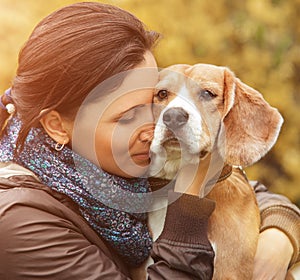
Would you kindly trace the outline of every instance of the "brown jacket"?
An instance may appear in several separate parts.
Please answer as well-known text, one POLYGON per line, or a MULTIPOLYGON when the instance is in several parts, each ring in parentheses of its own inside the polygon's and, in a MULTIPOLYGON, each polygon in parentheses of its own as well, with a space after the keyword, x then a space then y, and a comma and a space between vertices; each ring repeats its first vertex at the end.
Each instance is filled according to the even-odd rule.
MULTIPOLYGON (((53 191, 40 183, 32 176, 15 172, 13 176, 0 178, 0 279, 16 280, 21 279, 76 279, 80 280, 87 279, 130 279, 128 269, 115 253, 98 236, 79 213, 78 208, 68 197, 53 191)), ((153 256, 155 263, 148 268, 149 279, 211 279, 213 271, 213 262, 214 254, 207 237, 207 221, 214 208, 214 203, 210 200, 182 194, 169 208, 164 231, 153 247, 153 256), (175 217, 178 223, 174 224, 175 217)), ((170 193, 172 201, 177 194, 170 193)))
MULTIPOLYGON (((98 236, 79 213, 78 208, 68 197, 53 191, 40 183, 32 176, 22 170, 16 169, 0 176, 0 279, 16 280, 23 279, 130 279, 128 269, 115 253, 98 236)), ((213 252, 206 235, 207 223, 209 217, 214 208, 214 203, 207 199, 199 199, 193 196, 183 195, 168 207, 166 221, 163 233, 153 246, 153 256, 155 263, 148 268, 149 279, 211 279, 213 271, 213 252)), ((255 188, 262 215, 262 230, 271 226, 275 226, 286 232, 295 247, 292 264, 299 256, 300 229, 293 225, 299 225, 299 209, 293 205, 284 197, 268 193, 264 186, 256 184, 255 188)), ((172 197, 177 193, 170 193, 172 197)))

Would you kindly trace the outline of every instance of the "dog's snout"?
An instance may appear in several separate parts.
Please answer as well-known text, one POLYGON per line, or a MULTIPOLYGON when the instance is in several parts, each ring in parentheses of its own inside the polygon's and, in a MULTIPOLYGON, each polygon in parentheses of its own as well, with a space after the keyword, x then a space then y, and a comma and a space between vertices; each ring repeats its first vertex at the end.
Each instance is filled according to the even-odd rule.
POLYGON ((163 121, 166 126, 171 129, 177 129, 181 127, 186 124, 189 118, 189 114, 183 109, 179 107, 174 107, 176 108, 171 108, 164 112, 163 117, 163 121))

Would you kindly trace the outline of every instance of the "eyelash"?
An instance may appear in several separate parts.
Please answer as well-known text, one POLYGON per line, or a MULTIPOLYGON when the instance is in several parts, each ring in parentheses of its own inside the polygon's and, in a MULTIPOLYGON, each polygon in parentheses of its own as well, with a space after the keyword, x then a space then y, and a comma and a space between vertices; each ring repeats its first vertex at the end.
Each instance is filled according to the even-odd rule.
POLYGON ((131 113, 132 112, 126 114, 130 114, 129 118, 128 116, 127 118, 125 113, 125 116, 123 116, 117 121, 123 124, 125 124, 129 123, 135 119, 136 114, 135 110, 131 113))
POLYGON ((207 101, 209 101, 215 98, 217 95, 213 92, 209 90, 205 89, 201 89, 198 95, 200 99, 207 101))

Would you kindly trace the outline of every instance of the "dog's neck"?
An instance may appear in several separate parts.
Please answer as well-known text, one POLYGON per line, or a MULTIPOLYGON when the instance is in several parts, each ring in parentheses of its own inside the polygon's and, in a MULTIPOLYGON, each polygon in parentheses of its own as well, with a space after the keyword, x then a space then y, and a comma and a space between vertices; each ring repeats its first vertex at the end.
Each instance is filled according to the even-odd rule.
POLYGON ((232 166, 230 165, 225 165, 222 170, 220 174, 218 172, 218 178, 213 178, 210 180, 209 180, 207 184, 213 184, 218 183, 225 180, 226 179, 232 174, 232 166))
MULTIPOLYGON (((217 178, 213 177, 215 178, 210 179, 207 183, 209 185, 221 182, 228 178, 232 173, 232 166, 230 165, 225 165, 222 170, 222 171, 217 173, 217 178)), ((148 180, 152 191, 156 191, 164 187, 172 181, 172 180, 163 179, 154 177, 149 177, 149 179, 148 180)))

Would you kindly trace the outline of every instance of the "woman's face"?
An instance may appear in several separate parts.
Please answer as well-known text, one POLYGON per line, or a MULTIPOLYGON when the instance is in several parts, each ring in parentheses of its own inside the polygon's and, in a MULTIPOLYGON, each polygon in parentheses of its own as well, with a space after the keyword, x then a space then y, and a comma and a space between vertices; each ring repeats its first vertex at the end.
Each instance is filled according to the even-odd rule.
POLYGON ((85 135, 89 134, 94 131, 94 140, 89 144, 85 141, 85 149, 77 143, 75 149, 82 155, 98 165, 104 170, 112 174, 124 177, 133 177, 142 176, 147 170, 150 162, 149 151, 154 128, 152 109, 153 90, 158 80, 158 71, 156 62, 151 52, 145 53, 145 59, 139 66, 128 72, 121 86, 113 92, 108 94, 105 98, 94 104, 82 115, 89 115, 90 120, 98 120, 95 126, 89 125, 89 121, 84 121, 84 126, 77 122, 77 127, 83 128, 77 130, 77 136, 83 139, 85 135), (92 154, 90 145, 94 145, 94 153, 92 154))

